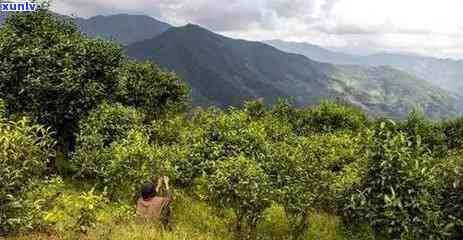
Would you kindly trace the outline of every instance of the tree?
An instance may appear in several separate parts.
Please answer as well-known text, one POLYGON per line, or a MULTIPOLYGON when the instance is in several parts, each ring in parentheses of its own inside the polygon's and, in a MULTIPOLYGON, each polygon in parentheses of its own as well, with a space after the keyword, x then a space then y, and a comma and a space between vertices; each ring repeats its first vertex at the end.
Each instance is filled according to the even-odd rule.
POLYGON ((80 32, 75 25, 56 18, 49 14, 45 8, 38 11, 39 12, 15 14, 7 18, 6 22, 0 29, 0 90, 0 97, 4 99, 9 113, 28 114, 36 121, 51 127, 57 134, 60 146, 65 146, 64 151, 72 140, 72 134, 76 129, 79 119, 104 100, 114 96, 117 84, 116 73, 124 58, 120 47, 112 43, 88 38, 80 32))
POLYGON ((218 162, 213 174, 206 176, 203 188, 205 191, 205 196, 219 207, 232 208, 236 217, 235 228, 238 239, 256 239, 256 228, 259 220, 260 220, 265 209, 269 207, 271 202, 270 197, 271 195, 269 186, 268 177, 255 161, 248 159, 244 156, 240 156, 218 162))
POLYGON ((347 135, 322 134, 309 137, 302 137, 298 139, 293 143, 289 142, 280 142, 273 145, 273 160, 264 165, 269 176, 272 187, 276 190, 274 197, 284 208, 289 224, 289 233, 292 239, 301 239, 309 226, 309 218, 314 211, 333 211, 335 204, 337 190, 335 182, 337 177, 342 174, 343 168, 355 161, 359 157, 357 143, 354 137, 347 135))
POLYGON ((89 112, 103 102, 118 102, 145 110, 148 114, 182 109, 188 101, 188 87, 174 74, 162 70, 154 64, 130 61, 123 55, 121 47, 111 42, 90 38, 79 32, 77 27, 73 24, 57 18, 48 13, 46 9, 42 9, 35 13, 15 14, 8 18, 6 22, 0 29, 0 99, 4 99, 9 113, 29 115, 36 121, 52 128, 57 134, 60 150, 66 153, 73 148, 75 134, 80 119, 84 118, 89 112))
POLYGON ((76 151, 73 156, 72 162, 76 165, 79 170, 79 175, 86 178, 94 178, 106 171, 105 168, 110 160, 110 147, 115 143, 127 138, 131 130, 143 129, 143 123, 145 116, 134 108, 124 106, 121 104, 110 104, 104 103, 89 113, 87 117, 81 120, 79 127, 79 133, 77 137, 76 151))
POLYGON ((143 110, 149 114, 155 114, 162 113, 166 111, 177 111, 185 109, 189 96, 189 90, 185 83, 174 73, 162 70, 158 66, 148 62, 142 63, 138 63, 133 61, 127 60, 119 72, 119 79, 117 93, 117 100, 127 105, 136 107, 143 110))
POLYGON ((28 119, 24 118, 17 121, 8 121, 4 119, 0 119, 0 214, 0 235, 12 231, 17 231, 29 225, 30 216, 24 206, 25 194, 28 190, 32 190, 43 177, 46 163, 54 156, 54 143, 49 130, 41 126, 32 124, 28 119))
MULTIPOLYGON (((441 239, 443 235, 443 222, 437 199, 437 182, 433 170, 433 160, 422 146, 420 140, 416 141, 416 146, 412 147, 412 143, 403 132, 393 131, 394 127, 388 127, 386 123, 382 123, 374 131, 368 144, 367 155, 369 167, 366 176, 347 196, 343 211, 348 217, 369 223, 378 238, 383 239, 441 239)), ((392 122, 388 124, 396 124, 392 122)))

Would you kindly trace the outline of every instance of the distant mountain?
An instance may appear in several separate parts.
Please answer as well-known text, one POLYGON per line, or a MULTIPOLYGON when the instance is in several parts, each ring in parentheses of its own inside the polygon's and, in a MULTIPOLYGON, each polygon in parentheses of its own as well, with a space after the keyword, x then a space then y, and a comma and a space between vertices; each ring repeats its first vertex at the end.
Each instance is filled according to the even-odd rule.
POLYGON ((306 43, 288 42, 278 40, 266 41, 266 43, 286 52, 301 54, 317 61, 338 64, 354 64, 372 66, 376 66, 387 65, 406 72, 428 81, 435 85, 458 94, 463 93, 463 61, 459 61, 448 59, 442 59, 413 55, 384 53, 365 56, 356 56, 328 50, 318 46, 306 43))
POLYGON ((92 37, 98 37, 119 42, 124 45, 128 45, 137 42, 152 38, 162 33, 171 27, 169 24, 157 20, 151 17, 140 15, 116 14, 118 15, 104 16, 97 16, 87 19, 79 18, 75 18, 76 24, 80 27, 81 31, 86 33, 92 37))
POLYGON ((316 61, 338 64, 354 64, 361 59, 361 56, 356 56, 326 49, 319 46, 303 42, 290 42, 279 40, 271 40, 263 42, 277 48, 281 50, 286 52, 300 54, 305 56, 316 61))
POLYGON ((340 66, 317 62, 301 55, 286 53, 263 43, 232 39, 214 33, 194 25, 188 25, 184 27, 172 28, 154 38, 130 45, 125 51, 134 58, 142 60, 151 60, 180 74, 193 89, 193 104, 198 105, 208 105, 213 104, 221 106, 241 105, 243 101, 262 97, 268 103, 274 103, 279 97, 292 97, 298 105, 308 105, 317 103, 323 98, 341 98, 374 114, 387 114, 397 117, 403 116, 414 108, 422 108, 429 117, 439 117, 453 115, 457 112, 455 108, 457 98, 442 90, 418 78, 389 67, 340 66))
MULTIPOLYGON (((72 17, 55 13, 50 13, 60 19, 63 19, 67 21, 71 20, 79 27, 81 31, 87 34, 91 37, 96 37, 115 41, 123 45, 128 45, 137 42, 152 38, 162 33, 172 26, 148 16, 140 15, 121 14, 106 16, 99 15, 87 19, 78 17, 72 17)), ((0 12, 0 24, 2 24, 10 13, 4 12, 0 12)))

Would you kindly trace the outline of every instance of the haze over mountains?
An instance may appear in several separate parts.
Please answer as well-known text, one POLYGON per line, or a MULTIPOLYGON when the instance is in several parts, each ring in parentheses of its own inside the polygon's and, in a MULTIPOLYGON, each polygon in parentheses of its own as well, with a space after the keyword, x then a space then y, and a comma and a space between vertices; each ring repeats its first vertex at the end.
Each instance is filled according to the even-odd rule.
MULTIPOLYGON (((117 41, 124 46, 128 55, 139 60, 151 60, 166 68, 176 72, 187 81, 193 91, 193 104, 202 106, 215 105, 223 107, 240 105, 246 100, 262 98, 270 105, 282 97, 292 98, 297 105, 309 105, 318 103, 322 99, 341 99, 359 107, 374 115, 387 115, 395 117, 403 117, 414 108, 422 109, 428 116, 436 118, 456 115, 461 112, 459 106, 461 99, 457 94, 446 91, 418 77, 423 76, 430 77, 419 67, 422 62, 410 61, 414 57, 406 56, 400 57, 383 55, 363 57, 334 52, 312 45, 304 44, 300 45, 276 41, 265 43, 240 40, 228 38, 191 24, 183 27, 174 27, 150 17, 138 15, 119 14, 110 16, 98 16, 87 19, 73 18, 81 30, 91 36, 117 41), (405 71, 400 71, 393 68, 379 65, 389 65, 405 71), (365 66, 343 65, 330 64, 357 64, 365 66)), ((446 74, 457 79, 457 69, 441 63, 442 70, 433 73, 438 76, 446 74), (447 67, 455 71, 450 72, 447 67)), ((436 78, 432 82, 455 83, 442 77, 436 78)), ((437 64, 438 59, 427 58, 427 64, 437 64)))
POLYGON ((432 83, 456 94, 461 94, 463 91, 463 60, 441 59, 423 56, 387 53, 382 53, 365 56, 357 56, 328 50, 319 46, 306 43, 289 42, 278 40, 272 40, 265 42, 283 51, 300 54, 317 61, 338 64, 352 64, 372 66, 376 66, 387 65, 409 73, 432 83))

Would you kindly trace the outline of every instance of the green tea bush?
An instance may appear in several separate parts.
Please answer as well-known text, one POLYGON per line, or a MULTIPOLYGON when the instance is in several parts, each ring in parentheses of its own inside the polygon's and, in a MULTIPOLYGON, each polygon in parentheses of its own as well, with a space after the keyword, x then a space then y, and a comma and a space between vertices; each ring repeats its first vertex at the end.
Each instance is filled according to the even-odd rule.
POLYGON ((378 238, 385 239, 441 239, 443 235, 443 226, 442 217, 436 197, 437 182, 433 173, 433 161, 417 140, 414 147, 405 134, 399 131, 391 131, 387 124, 383 123, 375 131, 368 143, 367 155, 368 159, 368 171, 365 178, 347 194, 343 211, 349 218, 351 224, 359 220, 370 224, 378 238))
POLYGON ((93 190, 76 193, 71 190, 69 185, 66 185, 61 177, 55 177, 50 179, 41 181, 26 193, 23 208, 28 213, 24 216, 27 217, 35 231, 59 231, 57 232, 72 231, 87 232, 89 229, 94 227, 97 221, 97 215, 101 209, 103 204, 106 200, 102 196, 95 194, 93 190))
POLYGON ((443 133, 444 133, 447 146, 449 150, 457 151, 463 149, 463 118, 459 118, 451 120, 443 121, 441 125, 443 133))
POLYGON ((181 145, 188 144, 190 139, 197 129, 193 128, 189 122, 184 115, 176 115, 172 116, 168 115, 160 119, 154 121, 148 127, 148 132, 151 142, 158 145, 181 145))
POLYGON ((261 219, 266 208, 270 206, 271 202, 270 198, 271 194, 268 177, 255 161, 248 159, 244 156, 240 156, 220 161, 216 163, 215 171, 212 174, 204 176, 202 183, 204 191, 203 196, 217 206, 223 208, 229 208, 233 210, 236 216, 235 225, 236 234, 238 239, 256 239, 256 228, 259 221, 261 219))
POLYGON ((28 119, 24 118, 17 121, 8 121, 4 119, 0 119, 0 217, 0 235, 26 227, 29 227, 31 223, 24 206, 25 193, 34 187, 44 176, 46 163, 54 156, 54 145, 55 143, 49 130, 41 126, 32 124, 28 119))
MULTIPOLYGON (((42 225, 47 228, 51 228, 56 231, 61 232, 69 231, 86 233, 91 229, 95 227, 98 221, 97 216, 99 212, 103 210, 103 206, 107 200, 102 196, 94 192, 94 190, 78 193, 66 192, 66 189, 63 185, 61 192, 53 198, 46 208, 42 208, 40 212, 42 225)), ((48 192, 53 192, 50 186, 46 186, 42 191, 48 192)))
POLYGON ((307 136, 314 133, 324 133, 343 131, 355 131, 364 129, 370 125, 367 115, 363 112, 353 107, 328 101, 322 101, 319 105, 309 108, 297 108, 292 105, 290 101, 286 100, 280 100, 271 110, 270 112, 273 117, 288 124, 297 135, 302 136, 307 136))
POLYGON ((424 114, 420 112, 415 110, 410 113, 405 121, 399 123, 398 128, 408 135, 409 139, 412 143, 412 147, 415 147, 420 144, 424 147, 428 148, 434 156, 440 157, 446 155, 448 152, 448 147, 446 142, 446 138, 444 132, 439 124, 426 119, 424 114), (416 141, 422 141, 419 143, 416 141))
POLYGON ((191 169, 184 169, 189 172, 190 179, 185 179, 186 182, 190 182, 204 173, 211 173, 216 162, 218 161, 243 155, 258 162, 265 162, 269 156, 270 146, 267 140, 267 131, 265 126, 261 121, 251 121, 245 112, 231 109, 228 113, 213 109, 206 111, 198 112, 192 119, 194 130, 191 134, 192 136, 187 140, 192 143, 189 145, 190 151, 185 163, 191 169))
POLYGON ((296 124, 296 128, 302 135, 306 135, 311 132, 333 132, 345 130, 356 131, 365 128, 368 123, 368 119, 364 112, 349 106, 347 106, 327 101, 322 101, 319 105, 309 110, 300 110, 297 123, 296 124))
POLYGON ((0 119, 2 119, 6 117, 6 107, 5 103, 1 98, 0 101, 0 119))
POLYGON ((358 156, 358 151, 357 144, 352 136, 346 135, 339 135, 327 134, 301 138, 294 144, 290 144, 282 142, 273 145, 273 160, 265 165, 275 192, 274 196, 279 203, 284 207, 289 223, 290 236, 294 239, 301 239, 309 226, 309 218, 313 212, 324 211, 332 212, 335 207, 335 203, 337 190, 336 186, 342 187, 342 184, 335 185, 337 177, 343 173, 344 167, 354 162, 358 156))
POLYGON ((160 67, 148 62, 144 63, 140 63, 130 60, 126 60, 123 65, 119 70, 118 76, 117 95, 117 100, 122 103, 144 110, 149 115, 168 111, 172 112, 175 111, 184 110, 189 101, 189 90, 185 82, 178 77, 175 73, 162 70, 160 67))
POLYGON ((436 174, 443 183, 439 189, 439 199, 443 215, 446 217, 447 223, 447 229, 453 239, 463 239, 463 163, 463 156, 461 152, 452 155, 442 161, 436 174))
POLYGON ((267 113, 268 112, 264 103, 262 99, 258 99, 260 100, 245 102, 244 107, 244 112, 248 115, 250 119, 254 119, 255 120, 263 118, 267 113))
POLYGON ((78 169, 80 175, 86 178, 94 178, 101 173, 107 171, 103 168, 108 165, 110 160, 110 148, 113 143, 120 141, 126 138, 131 130, 143 128, 144 115, 133 108, 124 106, 120 104, 105 104, 100 105, 97 109, 91 111, 87 117, 80 122, 80 129, 77 141, 77 147, 72 161, 78 169))
POLYGON ((167 164, 169 159, 165 159, 168 154, 167 150, 151 145, 148 138, 144 133, 137 131, 132 131, 127 138, 122 140, 111 147, 110 153, 110 157, 99 178, 99 185, 107 190, 111 199, 116 199, 129 200, 138 197, 139 193, 139 188, 142 184, 150 181, 154 181, 154 176, 165 175, 169 175, 167 164))

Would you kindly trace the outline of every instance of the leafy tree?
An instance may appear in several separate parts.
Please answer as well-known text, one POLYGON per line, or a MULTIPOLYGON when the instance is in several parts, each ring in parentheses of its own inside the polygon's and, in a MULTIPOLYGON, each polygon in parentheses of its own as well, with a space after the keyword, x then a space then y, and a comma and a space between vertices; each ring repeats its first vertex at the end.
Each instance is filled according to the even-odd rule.
POLYGON ((245 102, 244 106, 244 110, 251 120, 252 119, 258 119, 263 117, 266 115, 267 111, 266 107, 262 98, 258 100, 254 101, 249 101, 245 102))
POLYGON ((127 60, 119 46, 110 42, 89 38, 80 32, 74 24, 55 18, 43 8, 35 13, 15 14, 8 18, 6 22, 0 29, 0 53, 2 57, 0 61, 0 98, 4 98, 9 113, 27 114, 40 123, 51 127, 57 134, 59 145, 65 153, 74 146, 74 134, 77 129, 79 120, 83 118, 93 109, 103 102, 110 102, 119 101, 124 104, 143 109, 150 114, 164 112, 168 110, 182 109, 185 105, 188 97, 188 88, 175 74, 164 71, 155 65, 148 63, 138 63, 127 60))
POLYGON ((109 196, 113 199, 126 200, 130 200, 138 197, 139 188, 142 184, 150 181, 154 181, 154 177, 162 175, 169 175, 168 161, 172 156, 169 148, 164 148, 153 146, 149 143, 148 137, 142 132, 134 130, 130 132, 127 138, 118 142, 111 147, 109 157, 99 174, 98 188, 108 190, 109 196))
POLYGON ((449 150, 453 150, 459 151, 457 150, 463 149, 463 117, 460 117, 460 118, 444 121, 441 123, 441 127, 443 132, 445 136, 446 143, 449 150))
POLYGON ((80 118, 104 100, 114 95, 117 83, 116 74, 123 58, 122 52, 119 46, 108 42, 88 38, 78 31, 77 27, 70 23, 59 20, 48 13, 43 7, 39 12, 15 14, 7 18, 6 22, 0 29, 0 53, 2 57, 0 61, 0 97, 4 99, 9 113, 27 113, 35 120, 50 127, 57 132, 61 145, 69 143, 80 118))
POLYGON ((415 110, 410 113, 405 121, 400 123, 399 124, 398 128, 408 135, 413 147, 415 147, 420 144, 429 149, 436 156, 443 156, 447 154, 448 148, 446 141, 445 135, 438 123, 437 124, 426 119, 424 113, 415 110), (421 140, 421 143, 416 142, 421 140))
POLYGON ((365 179, 357 186, 352 189, 351 194, 347 196, 344 211, 352 219, 362 220, 370 224, 378 237, 386 239, 441 239, 443 231, 442 220, 436 197, 436 180, 433 173, 433 162, 429 155, 423 150, 419 140, 414 148, 405 134, 399 131, 392 131, 384 122, 372 135, 367 153, 369 167, 365 179))
POLYGON ((261 218, 265 209, 269 207, 271 202, 270 197, 271 195, 269 185, 268 178, 264 171, 253 161, 243 156, 239 156, 218 162, 213 174, 206 176, 202 187, 205 191, 206 198, 214 203, 219 207, 232 208, 236 216, 235 227, 238 239, 256 239, 256 229, 258 222, 261 218))
POLYGON ((25 196, 25 192, 34 188, 44 175, 46 162, 50 160, 54 155, 54 143, 49 130, 41 126, 32 124, 28 119, 24 118, 11 122, 0 118, 0 221, 0 235, 12 231, 17 231, 26 227, 30 227, 31 222, 24 204, 25 196))
POLYGON ((134 108, 130 107, 126 107, 120 104, 109 104, 105 103, 89 113, 87 117, 80 122, 80 130, 77 139, 77 146, 76 151, 73 157, 73 162, 79 170, 79 175, 89 178, 94 178, 104 171, 105 173, 105 168, 110 160, 110 148, 112 144, 127 138, 131 130, 143 128, 144 114, 140 113, 134 108))
POLYGON ((138 63, 133 61, 127 60, 119 72, 119 79, 117 95, 117 99, 124 104, 142 109, 147 113, 161 113, 167 111, 176 111, 185 109, 189 96, 189 90, 186 85, 176 74, 162 70, 158 66, 148 62, 144 63, 138 63))
POLYGON ((441 207, 443 216, 446 216, 447 225, 447 229, 452 239, 461 239, 463 236, 463 182, 462 183, 463 175, 463 158, 461 153, 457 153, 443 160, 439 165, 438 171, 436 173, 440 180, 442 185, 439 189, 439 200, 441 207))
POLYGON ((1 98, 0 100, 0 119, 3 118, 7 117, 6 116, 6 108, 5 103, 1 98))
POLYGON ((315 132, 333 132, 345 130, 355 131, 363 128, 367 126, 368 120, 367 116, 361 111, 352 107, 339 104, 327 101, 322 101, 319 105, 307 112, 302 111, 300 119, 296 126, 302 133, 315 132))
POLYGON ((195 178, 200 176, 205 172, 210 174, 213 170, 214 164, 218 161, 235 157, 242 155, 250 159, 253 159, 258 162, 264 162, 269 156, 270 145, 267 140, 267 132, 265 126, 262 122, 250 120, 248 115, 242 110, 230 109, 227 113, 216 109, 209 109, 211 110, 198 112, 193 116, 192 123, 195 130, 187 140, 191 142, 190 149, 190 153, 185 161, 182 161, 177 167, 184 170, 186 183, 192 183, 195 178))
POLYGON ((335 208, 336 192, 337 190, 335 182, 338 175, 341 175, 344 167, 353 162, 359 157, 357 144, 352 136, 346 135, 337 136, 330 134, 326 135, 315 135, 308 138, 300 138, 294 143, 279 142, 273 145, 274 156, 274 160, 265 165, 273 187, 277 190, 275 195, 276 199, 284 208, 288 219, 290 229, 290 236, 294 239, 301 239, 308 228, 309 224, 309 218, 314 211, 327 211, 331 212, 335 208))

